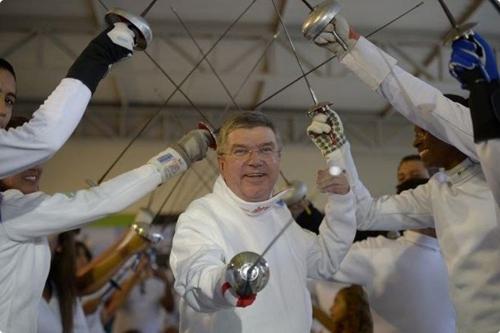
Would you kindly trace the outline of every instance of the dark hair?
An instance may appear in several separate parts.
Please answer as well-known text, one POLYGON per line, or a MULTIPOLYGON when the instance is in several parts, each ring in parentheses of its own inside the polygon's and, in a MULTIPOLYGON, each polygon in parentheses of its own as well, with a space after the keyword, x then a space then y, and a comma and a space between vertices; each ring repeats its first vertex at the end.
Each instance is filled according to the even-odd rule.
POLYGON ((343 299, 346 305, 345 313, 337 312, 333 304, 330 311, 333 322, 334 332, 346 333, 350 332, 367 333, 373 333, 373 322, 370 310, 368 299, 366 294, 362 287, 358 285, 351 285, 351 286, 343 288, 337 293, 334 300, 334 304, 342 299, 343 299))
POLYGON ((29 120, 27 117, 21 116, 14 116, 16 117, 12 117, 8 123, 5 128, 7 130, 11 128, 21 127, 19 126, 21 126, 27 122, 29 122, 29 120))
POLYGON ((403 157, 400 161, 398 167, 398 171, 399 169, 403 163, 411 161, 421 161, 421 157, 419 155, 415 154, 410 154, 412 155, 407 155, 403 157))
POLYGON ((54 288, 57 295, 63 330, 63 333, 69 333, 73 332, 74 323, 73 320, 77 297, 76 282, 76 264, 74 231, 68 231, 58 235, 58 245, 61 249, 54 252, 52 259, 49 273, 45 287, 50 289, 54 288))
POLYGON ((429 179, 425 178, 410 178, 396 186, 397 194, 399 194, 404 191, 411 189, 414 189, 419 186, 427 183, 429 179))
POLYGON ((3 69, 9 71, 13 76, 16 80, 16 75, 14 69, 14 67, 6 60, 2 58, 0 58, 0 69, 3 69))
POLYGON ((469 108, 469 99, 467 99, 459 95, 451 94, 445 94, 443 95, 454 102, 458 103, 468 108, 469 108))

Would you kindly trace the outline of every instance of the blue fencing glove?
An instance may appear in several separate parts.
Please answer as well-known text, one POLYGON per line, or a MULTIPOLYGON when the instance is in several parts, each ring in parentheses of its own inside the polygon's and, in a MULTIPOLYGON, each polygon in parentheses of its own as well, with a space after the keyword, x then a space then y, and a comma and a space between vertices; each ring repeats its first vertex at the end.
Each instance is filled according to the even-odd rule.
POLYGON ((452 53, 449 65, 449 72, 461 83, 462 88, 469 89, 472 83, 481 82, 490 82, 499 79, 499 74, 496 62, 495 54, 491 46, 478 34, 475 33, 466 38, 461 38, 454 41, 452 45, 452 53))

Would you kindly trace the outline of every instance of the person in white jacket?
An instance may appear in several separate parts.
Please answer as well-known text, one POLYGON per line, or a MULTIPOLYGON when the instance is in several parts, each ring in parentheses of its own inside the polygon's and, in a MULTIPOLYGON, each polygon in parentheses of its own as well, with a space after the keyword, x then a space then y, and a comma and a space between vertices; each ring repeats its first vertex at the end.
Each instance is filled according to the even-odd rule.
POLYGON ((449 64, 450 72, 461 84, 463 88, 470 91, 469 102, 475 144, 478 156, 487 181, 500 206, 500 170, 498 166, 500 162, 500 84, 498 68, 494 50, 477 32, 466 38, 461 38, 453 42, 451 55, 449 64))
POLYGON ((312 323, 311 300, 306 285, 307 278, 327 279, 332 277, 338 268, 354 237, 355 228, 353 195, 348 188, 338 189, 343 195, 329 194, 326 209, 329 217, 324 220, 317 235, 304 230, 294 223, 290 212, 281 198, 284 192, 273 195, 273 190, 279 176, 281 142, 272 122, 262 112, 242 112, 224 123, 219 133, 218 160, 220 175, 216 181, 212 193, 192 202, 178 220, 170 260, 171 267, 175 277, 175 289, 182 298, 180 304, 180 332, 273 332, 303 333, 309 331, 312 323), (260 255, 285 225, 289 226, 264 256, 269 268, 269 279, 266 286, 256 295, 244 294, 226 279, 227 265, 234 256, 244 251, 252 251, 260 255))
MULTIPOLYGON (((500 262, 500 247, 498 241, 500 234, 498 207, 486 183, 479 164, 472 161, 454 147, 436 138, 423 129, 416 127, 414 144, 426 166, 445 169, 433 175, 427 184, 419 186, 413 190, 404 191, 398 195, 387 195, 374 199, 360 181, 347 144, 327 156, 330 164, 343 167, 347 171, 349 180, 356 197, 356 216, 359 229, 372 229, 399 230, 404 229, 435 228, 447 267, 450 293, 457 315, 457 331, 462 332, 478 331, 485 332, 497 330, 500 323, 500 268, 497 263, 500 262)), ((319 115, 314 117, 308 132, 318 136, 335 135, 337 129, 319 115)), ((334 112, 330 111, 328 117, 338 119, 334 112)))
POLYGON ((50 158, 68 139, 78 124, 99 82, 107 72, 112 64, 132 54, 134 43, 134 32, 123 23, 116 23, 113 27, 105 30, 90 42, 70 68, 66 76, 40 107, 34 112, 31 120, 22 126, 8 130, 4 129, 11 117, 16 98, 16 80, 13 67, 4 59, 0 59, 0 178, 15 174, 23 170, 42 163, 50 158))
MULTIPOLYGON (((345 283, 355 283, 361 285, 366 292, 373 315, 373 325, 374 333, 455 333, 455 312, 448 291, 448 278, 446 266, 440 250, 434 228, 406 230, 400 238, 390 239, 382 236, 372 237, 353 244, 343 261, 339 270, 334 276, 334 280, 345 283)), ((404 158, 398 171, 398 178, 404 181, 398 185, 398 194, 428 182, 428 173, 418 156, 410 156, 404 158)), ((317 185, 321 192, 328 191, 330 184, 335 178, 323 170, 318 174, 317 185)))
MULTIPOLYGON (((3 187, 13 188, 0 193, 2 203, 0 217, 0 291, 0 332, 21 332, 32 333, 36 332, 37 308, 48 273, 50 262, 50 252, 46 236, 73 229, 112 213, 118 212, 139 199, 173 176, 187 169, 189 165, 205 156, 211 137, 207 130, 193 130, 178 141, 137 169, 130 171, 92 188, 71 193, 58 193, 53 195, 37 192, 25 195, 7 179, 2 179, 3 187)), ((37 176, 28 172, 21 174, 21 182, 28 182, 27 187, 37 176)))

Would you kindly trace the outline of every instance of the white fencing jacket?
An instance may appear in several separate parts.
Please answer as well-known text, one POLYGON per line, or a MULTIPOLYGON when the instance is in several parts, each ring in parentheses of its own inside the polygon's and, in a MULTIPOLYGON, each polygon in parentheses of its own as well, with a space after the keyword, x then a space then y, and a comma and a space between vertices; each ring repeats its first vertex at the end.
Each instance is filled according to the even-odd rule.
POLYGON ((482 143, 474 144, 472 121, 470 115, 470 110, 462 105, 454 102, 443 96, 442 92, 420 79, 408 73, 396 65, 396 60, 363 37, 360 37, 354 48, 340 61, 345 65, 373 90, 381 95, 399 112, 413 123, 426 130, 436 137, 454 146, 475 161, 480 160, 487 181, 495 196, 496 201, 500 206, 500 171, 498 167, 500 160, 500 139, 492 140, 482 143))
POLYGON ((492 191, 496 201, 499 206, 500 204, 500 139, 493 139, 483 142, 477 143, 476 146, 477 153, 481 164, 482 169, 484 173, 489 186, 492 191))
POLYGON ((357 284, 362 285, 368 296, 370 306, 374 320, 374 333, 455 333, 455 312, 448 293, 448 277, 445 263, 440 251, 438 239, 412 231, 405 231, 402 237, 393 240, 382 236, 369 238, 363 241, 354 243, 341 264, 340 270, 335 274, 334 279, 340 282, 357 284))
POLYGON ((61 82, 35 113, 32 119, 20 127, 7 130, 0 128, 0 179, 17 173, 23 170, 46 161, 63 145, 73 132, 81 119, 91 97, 91 93, 87 86, 80 81, 72 78, 65 78, 61 82))
POLYGON ((24 195, 15 189, 4 192, 0 216, 0 332, 36 333, 37 309, 49 270, 51 256, 46 236, 77 228, 84 224, 102 217, 122 210, 161 184, 161 175, 152 165, 145 165, 87 190, 81 190, 71 194, 56 194, 51 196, 41 192, 24 195))
POLYGON ((479 164, 467 159, 448 172, 437 172, 427 183, 412 190, 405 191, 398 195, 387 195, 374 199, 359 180, 355 166, 347 143, 340 149, 331 154, 329 163, 333 163, 346 169, 350 183, 356 197, 356 216, 359 230, 390 230, 413 229, 435 227, 443 256, 448 270, 450 295, 456 311, 457 321, 457 331, 462 332, 492 332, 500 328, 500 236, 499 209, 487 184, 479 164))
POLYGON ((178 220, 170 261, 175 278, 175 289, 182 296, 180 332, 257 332, 261 333, 272 332, 304 333, 310 330, 312 320, 311 299, 306 285, 307 278, 330 279, 338 268, 354 237, 355 232, 354 199, 352 193, 343 196, 330 194, 326 209, 329 217, 324 220, 318 236, 293 223, 265 256, 270 268, 270 279, 266 287, 258 293, 255 302, 246 308, 231 307, 220 291, 226 264, 237 254, 246 250, 261 253, 280 230, 293 217, 279 195, 264 202, 245 202, 232 193, 220 175, 214 186, 213 192, 193 202, 178 220))

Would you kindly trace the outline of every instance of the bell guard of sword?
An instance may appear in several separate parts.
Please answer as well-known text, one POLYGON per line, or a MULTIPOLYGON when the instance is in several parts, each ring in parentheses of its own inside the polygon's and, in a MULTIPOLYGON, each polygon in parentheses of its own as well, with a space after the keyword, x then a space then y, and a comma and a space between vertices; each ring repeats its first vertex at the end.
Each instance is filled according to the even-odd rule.
POLYGON ((249 251, 245 251, 234 256, 230 261, 226 267, 225 276, 225 281, 221 287, 224 298, 237 307, 245 307, 251 305, 256 298, 257 293, 261 291, 267 284, 269 280, 270 274, 268 263, 261 255, 249 251))

